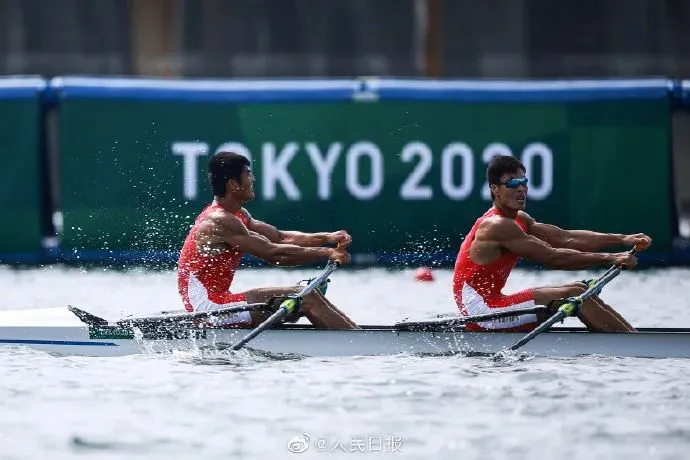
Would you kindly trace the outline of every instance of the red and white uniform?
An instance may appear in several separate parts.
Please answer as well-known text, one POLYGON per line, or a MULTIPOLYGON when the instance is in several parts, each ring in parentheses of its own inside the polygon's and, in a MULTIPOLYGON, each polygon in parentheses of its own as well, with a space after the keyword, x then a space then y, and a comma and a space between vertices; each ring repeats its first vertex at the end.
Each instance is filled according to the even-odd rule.
MULTIPOLYGON (((485 265, 478 265, 471 260, 469 253, 471 244, 474 239, 477 229, 484 220, 496 215, 504 215, 498 208, 492 207, 476 221, 470 232, 461 245, 454 268, 453 289, 455 300, 462 315, 469 316, 490 313, 496 309, 511 309, 531 307, 535 306, 532 290, 529 289, 508 295, 502 293, 508 277, 519 259, 516 254, 509 252, 505 253, 492 263, 485 265)), ((478 323, 466 323, 467 329, 475 331, 488 330, 504 330, 527 331, 534 329, 538 323, 536 315, 530 314, 504 318, 478 323)), ((514 221, 526 232, 528 226, 517 216, 514 221)))
MULTIPOLYGON (((242 293, 234 294, 229 291, 235 272, 241 261, 242 253, 235 250, 230 249, 214 255, 205 255, 198 253, 196 245, 196 237, 199 225, 213 212, 223 208, 219 205, 213 204, 206 207, 196 219, 183 245, 178 262, 178 290, 187 311, 209 311, 248 303, 246 294, 242 293)), ((242 312, 222 317, 222 322, 216 325, 225 325, 243 326, 251 324, 251 317, 249 312, 242 312)), ((245 214, 241 210, 234 213, 246 226, 247 222, 245 214)))

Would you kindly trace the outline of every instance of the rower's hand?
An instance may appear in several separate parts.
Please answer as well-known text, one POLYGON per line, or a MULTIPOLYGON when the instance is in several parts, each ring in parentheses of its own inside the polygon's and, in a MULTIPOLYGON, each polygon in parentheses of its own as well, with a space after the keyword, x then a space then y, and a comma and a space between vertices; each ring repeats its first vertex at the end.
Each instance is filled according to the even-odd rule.
POLYGON ((334 248, 331 248, 329 259, 331 261, 344 265, 349 263, 351 259, 350 255, 347 251, 345 247, 338 247, 334 248))
POLYGON ((329 234, 329 243, 335 244, 339 247, 347 247, 352 242, 352 238, 347 231, 343 230, 338 231, 329 234))
POLYGON ((652 240, 650 237, 642 233, 635 234, 627 235, 623 238, 623 244, 629 246, 634 247, 637 252, 643 251, 650 247, 652 240))
POLYGON ((613 258, 613 264, 620 266, 626 269, 632 269, 638 266, 638 262, 636 256, 628 252, 623 252, 617 253, 612 254, 613 258))

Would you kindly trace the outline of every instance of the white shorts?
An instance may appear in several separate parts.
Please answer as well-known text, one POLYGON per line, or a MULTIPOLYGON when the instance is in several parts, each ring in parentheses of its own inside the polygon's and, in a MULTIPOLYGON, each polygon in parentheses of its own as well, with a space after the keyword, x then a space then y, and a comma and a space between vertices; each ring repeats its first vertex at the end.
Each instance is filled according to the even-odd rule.
MULTIPOLYGON (((213 316, 209 318, 208 323, 211 325, 219 327, 226 326, 238 326, 245 323, 248 326, 253 322, 249 311, 236 312, 238 313, 225 314, 221 316, 213 316)), ((194 311, 201 312, 209 312, 226 308, 238 306, 247 305, 247 301, 241 301, 224 304, 217 304, 207 299, 203 299, 199 304, 191 303, 194 307, 194 311)))
MULTIPOLYGON (((471 316, 500 312, 501 311, 536 307, 530 290, 521 291, 510 295, 501 295, 491 299, 485 299, 471 287, 468 283, 464 283, 462 289, 460 311, 464 314, 471 316)), ((538 320, 536 314, 523 314, 521 315, 511 316, 478 323, 466 323, 469 330, 530 330, 538 325, 538 320)))
MULTIPOLYGON (((223 303, 217 303, 209 299, 207 290, 204 287, 192 274, 189 279, 188 298, 191 305, 196 312, 209 312, 231 307, 247 305, 246 295, 242 294, 233 294, 229 292, 225 293, 221 296, 223 303)), ((251 314, 249 310, 210 318, 209 324, 220 327, 229 326, 251 325, 252 321, 251 314)))

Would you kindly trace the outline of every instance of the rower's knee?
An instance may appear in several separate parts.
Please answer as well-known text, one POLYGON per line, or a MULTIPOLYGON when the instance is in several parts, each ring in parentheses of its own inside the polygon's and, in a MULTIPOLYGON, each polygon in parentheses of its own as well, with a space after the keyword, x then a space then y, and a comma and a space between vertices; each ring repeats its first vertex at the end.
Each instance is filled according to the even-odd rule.
POLYGON ((549 316, 553 314, 565 303, 566 303, 568 298, 576 297, 580 295, 585 292, 586 286, 582 283, 575 283, 564 286, 559 289, 558 294, 559 297, 550 301, 546 303, 547 310, 546 314, 549 316))
POLYGON ((586 291, 587 287, 584 283, 578 282, 571 285, 570 284, 567 295, 569 297, 575 297, 580 295, 586 291))
POLYGON ((317 291, 312 291, 302 299, 302 304, 301 308, 305 313, 318 308, 322 308, 325 304, 323 299, 317 291))

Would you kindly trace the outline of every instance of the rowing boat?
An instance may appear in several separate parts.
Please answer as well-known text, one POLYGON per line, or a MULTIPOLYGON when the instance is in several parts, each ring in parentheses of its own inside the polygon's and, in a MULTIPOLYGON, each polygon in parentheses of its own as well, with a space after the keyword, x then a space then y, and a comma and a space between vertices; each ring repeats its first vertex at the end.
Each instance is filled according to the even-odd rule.
MULTIPOLYGON (((251 329, 221 329, 190 321, 182 321, 164 314, 139 318, 132 318, 111 322, 74 307, 6 311, 0 312, 0 346, 23 346, 59 355, 99 356, 103 357, 200 349, 224 349, 251 333, 251 329)), ((252 341, 250 348, 267 354, 306 356, 361 356, 411 354, 432 355, 489 355, 503 349, 522 337, 524 333, 496 332, 471 332, 446 321, 430 321, 382 326, 370 325, 358 330, 326 330, 298 324, 283 324, 267 330, 252 341)), ((582 328, 559 327, 544 333, 521 349, 526 354, 553 356, 601 355, 623 357, 666 358, 690 358, 690 329, 652 328, 642 329, 637 333, 591 333, 582 328)))

